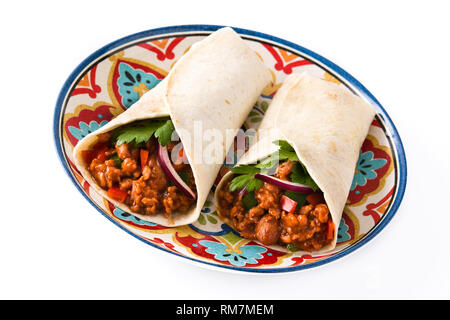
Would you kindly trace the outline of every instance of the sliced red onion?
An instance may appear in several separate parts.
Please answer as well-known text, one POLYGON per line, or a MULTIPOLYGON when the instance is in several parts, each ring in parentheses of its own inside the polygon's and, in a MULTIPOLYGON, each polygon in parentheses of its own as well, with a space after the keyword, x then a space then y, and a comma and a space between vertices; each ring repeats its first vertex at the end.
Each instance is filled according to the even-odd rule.
POLYGON ((289 190, 295 192, 306 194, 312 193, 314 191, 311 187, 301 184, 288 181, 279 179, 269 175, 258 173, 257 172, 254 176, 255 178, 274 185, 286 190, 289 190))
POLYGON ((239 198, 243 198, 247 193, 247 185, 239 191, 238 196, 239 198))
POLYGON ((194 200, 197 198, 195 194, 184 181, 183 181, 174 168, 170 160, 168 153, 167 148, 162 146, 158 142, 158 161, 166 175, 178 188, 190 198, 194 200))

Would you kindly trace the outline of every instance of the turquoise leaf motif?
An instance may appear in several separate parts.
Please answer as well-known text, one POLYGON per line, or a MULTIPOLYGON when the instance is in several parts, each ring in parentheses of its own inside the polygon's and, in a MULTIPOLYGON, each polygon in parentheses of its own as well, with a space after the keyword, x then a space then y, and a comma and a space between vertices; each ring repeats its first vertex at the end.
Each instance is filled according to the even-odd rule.
POLYGON ((224 244, 219 242, 215 242, 206 240, 202 240, 198 243, 206 248, 207 246, 206 252, 213 254, 215 259, 221 261, 227 261, 233 265, 241 267, 247 264, 258 264, 257 260, 263 258, 262 253, 267 251, 267 249, 261 246, 247 245, 240 247, 237 251, 241 253, 237 253, 234 249, 232 252, 229 252, 225 249, 230 249, 224 244))
POLYGON ((104 125, 108 123, 108 121, 104 120, 99 123, 95 122, 97 121, 92 121, 87 124, 84 122, 80 121, 79 124, 79 128, 77 128, 73 126, 69 126, 68 129, 71 134, 77 139, 80 140, 86 136, 90 133, 95 131, 104 125))
POLYGON ((132 67, 125 63, 121 63, 119 66, 119 77, 117 81, 119 94, 122 96, 122 104, 127 108, 140 99, 139 98, 142 94, 156 86, 161 80, 157 79, 153 74, 147 73, 141 70, 132 68, 132 67))
POLYGON ((142 220, 135 216, 126 212, 121 209, 116 207, 113 211, 113 215, 122 220, 129 221, 135 224, 140 225, 155 226, 156 224, 154 223, 142 220))
POLYGON ((349 228, 346 224, 344 220, 345 219, 341 219, 340 224, 338 230, 337 242, 339 243, 347 241, 351 239, 351 235, 348 232, 349 228))
POLYGON ((376 170, 384 166, 388 162, 384 159, 374 159, 374 152, 370 151, 364 153, 360 153, 356 168, 356 172, 352 181, 351 190, 353 190, 358 186, 364 186, 368 180, 376 179, 377 175, 376 170))

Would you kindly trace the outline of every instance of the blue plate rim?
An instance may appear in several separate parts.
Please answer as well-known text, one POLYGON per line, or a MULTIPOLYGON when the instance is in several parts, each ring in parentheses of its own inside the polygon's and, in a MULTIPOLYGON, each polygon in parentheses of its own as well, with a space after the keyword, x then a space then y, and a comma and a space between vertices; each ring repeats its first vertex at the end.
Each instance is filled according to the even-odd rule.
POLYGON ((383 230, 397 212, 405 192, 407 180, 407 169, 406 156, 402 141, 394 124, 385 110, 375 97, 357 80, 344 70, 329 60, 310 50, 289 41, 267 34, 242 28, 232 27, 237 33, 274 42, 306 54, 330 70, 337 74, 370 100, 376 106, 391 137, 398 161, 398 181, 395 199, 390 208, 376 228, 361 240, 344 250, 322 260, 303 265, 291 267, 259 269, 222 265, 188 257, 158 246, 136 235, 121 225, 106 214, 94 203, 86 195, 70 171, 60 143, 60 119, 64 100, 73 82, 89 64, 105 54, 118 47, 139 39, 163 34, 181 32, 196 32, 200 31, 211 32, 226 26, 216 25, 190 24, 192 25, 176 25, 146 30, 123 37, 104 46, 90 55, 78 65, 65 82, 57 98, 53 120, 53 131, 55 146, 60 162, 73 183, 83 196, 105 217, 127 233, 153 247, 188 260, 215 268, 254 273, 282 273, 298 271, 308 269, 326 264, 348 255, 370 241, 383 230))

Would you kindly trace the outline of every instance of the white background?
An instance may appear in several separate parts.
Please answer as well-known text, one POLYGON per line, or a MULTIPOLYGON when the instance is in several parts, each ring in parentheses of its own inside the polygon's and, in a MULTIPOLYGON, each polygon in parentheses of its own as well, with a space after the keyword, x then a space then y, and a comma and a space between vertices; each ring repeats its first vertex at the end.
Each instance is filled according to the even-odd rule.
POLYGON ((251 298, 260 299, 385 298, 389 299, 450 298, 450 211, 449 207, 450 189, 449 97, 450 81, 449 8, 445 8, 446 1, 378 1, 374 2, 350 1, 208 1, 100 1, 21 2, 3 2, 0 14, 1 45, 0 52, 0 132, 1 136, 0 159, 0 298, 65 298, 210 299, 251 298), (365 85, 387 110, 396 125, 404 144, 408 163, 408 183, 403 203, 391 223, 369 243, 348 256, 321 267, 291 274, 268 275, 234 274, 200 268, 142 243, 110 223, 93 208, 76 189, 59 163, 53 142, 52 121, 56 98, 65 80, 76 66, 93 51, 112 41, 132 33, 158 27, 180 24, 215 24, 236 26, 275 35, 308 48, 335 62, 365 85))

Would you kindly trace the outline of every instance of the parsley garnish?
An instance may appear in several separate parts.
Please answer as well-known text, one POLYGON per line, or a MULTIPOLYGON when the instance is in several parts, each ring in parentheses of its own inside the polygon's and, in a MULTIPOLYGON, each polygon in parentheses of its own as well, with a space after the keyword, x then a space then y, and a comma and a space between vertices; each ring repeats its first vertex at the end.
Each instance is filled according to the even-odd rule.
POLYGON ((242 199, 242 203, 245 209, 248 210, 258 205, 258 204, 257 200, 253 191, 249 192, 247 192, 247 193, 242 199))
POLYGON ((259 169, 253 166, 239 166, 232 169, 233 173, 241 174, 236 176, 231 182, 229 189, 232 192, 236 190, 242 190, 245 186, 248 192, 252 191, 261 187, 262 185, 262 181, 254 178, 254 174, 259 172, 259 169))
POLYGON ((300 161, 293 147, 287 142, 283 140, 275 140, 277 141, 272 142, 280 147, 278 151, 279 156, 279 160, 287 160, 300 162, 300 161))
POLYGON ((298 163, 293 167, 290 177, 292 182, 298 183, 309 186, 313 189, 314 192, 318 190, 319 188, 312 178, 310 176, 303 165, 304 164, 298 163))
POLYGON ((155 131, 155 136, 158 140, 159 142, 162 146, 166 146, 171 141, 172 133, 173 133, 175 129, 173 124, 171 120, 169 119, 161 126, 155 131))
POLYGON ((293 169, 290 177, 292 182, 300 183, 311 187, 315 191, 319 188, 309 175, 306 169, 300 161, 294 149, 287 141, 281 140, 275 140, 273 143, 279 146, 279 150, 256 164, 252 165, 240 165, 231 169, 232 172, 236 175, 232 180, 229 189, 232 192, 236 190, 240 190, 246 187, 247 192, 250 192, 260 188, 262 185, 262 181, 253 177, 257 173, 269 174, 275 170, 280 162, 288 160, 295 162, 297 162, 293 169))
POLYGON ((190 176, 190 174, 186 171, 182 170, 184 171, 179 171, 177 172, 181 179, 187 184, 189 184, 190 176))
POLYGON ((115 165, 115 167, 120 168, 122 163, 122 161, 118 155, 116 154, 114 155, 110 158, 109 159, 109 160, 113 160, 115 165))
POLYGON ((299 251, 301 249, 299 248, 293 244, 289 243, 291 244, 287 244, 286 248, 290 251, 293 252, 299 251))
POLYGON ((308 195, 300 193, 287 190, 287 191, 284 192, 285 196, 297 202, 297 206, 300 208, 306 201, 306 196, 308 195))
POLYGON ((175 130, 172 121, 169 119, 158 119, 156 120, 152 119, 150 120, 138 121, 128 125, 113 130, 112 135, 113 140, 115 140, 117 145, 120 145, 124 143, 132 143, 139 144, 148 141, 152 137, 153 133, 163 147, 171 141, 171 137, 174 130, 175 130))

